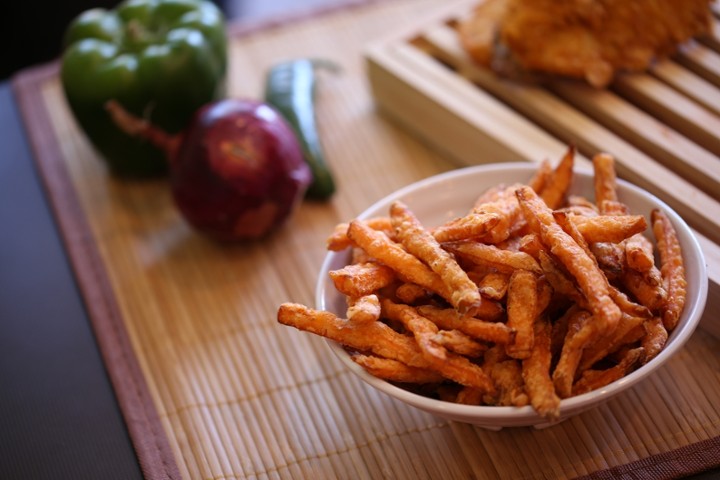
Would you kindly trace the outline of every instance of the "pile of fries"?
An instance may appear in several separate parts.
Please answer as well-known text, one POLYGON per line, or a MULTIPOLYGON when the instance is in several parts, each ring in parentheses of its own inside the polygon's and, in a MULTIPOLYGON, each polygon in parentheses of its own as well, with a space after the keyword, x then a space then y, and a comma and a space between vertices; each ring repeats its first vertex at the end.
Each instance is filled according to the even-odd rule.
POLYGON ((559 418, 561 400, 605 386, 653 359, 664 347, 669 334, 677 325, 685 303, 687 286, 679 238, 664 211, 650 211, 650 226, 643 215, 633 214, 617 197, 614 157, 604 153, 594 156, 594 200, 570 194, 576 151, 571 147, 554 168, 546 159, 527 184, 499 185, 481 194, 466 216, 432 228, 424 226, 404 202, 394 201, 387 215, 338 225, 326 243, 330 251, 352 250, 351 264, 329 273, 335 286, 347 299, 346 318, 295 303, 283 303, 278 310, 278 322, 326 337, 343 344, 353 360, 375 376, 427 396, 461 404, 516 406, 530 405, 548 421, 559 418), (655 245, 642 233, 651 229, 655 245))

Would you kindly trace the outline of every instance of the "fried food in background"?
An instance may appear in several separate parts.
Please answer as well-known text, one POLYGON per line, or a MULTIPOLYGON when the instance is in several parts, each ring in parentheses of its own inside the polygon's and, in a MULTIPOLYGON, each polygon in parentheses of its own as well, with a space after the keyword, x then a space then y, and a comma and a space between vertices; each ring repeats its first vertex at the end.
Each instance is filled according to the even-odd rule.
POLYGON ((607 87, 617 71, 641 71, 647 69, 655 59, 664 57, 674 52, 680 44, 711 31, 711 0, 487 0, 480 4, 469 17, 460 22, 458 30, 463 47, 475 61, 492 69, 501 74, 518 77, 528 73, 553 74, 583 79, 595 87, 607 87))

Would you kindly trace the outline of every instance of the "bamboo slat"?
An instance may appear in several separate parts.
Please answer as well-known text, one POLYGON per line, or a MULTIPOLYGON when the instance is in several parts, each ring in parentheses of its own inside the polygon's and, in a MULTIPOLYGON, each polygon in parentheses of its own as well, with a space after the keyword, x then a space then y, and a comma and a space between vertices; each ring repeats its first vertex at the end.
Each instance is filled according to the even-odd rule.
MULTIPOLYGON (((464 102, 455 95, 477 93, 477 83, 452 73, 409 43, 385 59, 411 58, 396 74, 365 62, 366 47, 379 37, 425 15, 436 18, 449 7, 438 0, 399 0, 369 3, 308 20, 235 35, 231 41, 230 95, 260 98, 266 69, 273 63, 293 57, 326 57, 343 66, 340 75, 322 75, 317 99, 319 124, 327 156, 337 178, 338 192, 329 203, 304 203, 284 228, 261 243, 221 246, 194 233, 177 213, 164 180, 134 183, 112 179, 70 116, 56 75, 42 81, 37 95, 50 116, 53 137, 91 229, 92 241, 97 244, 122 313, 122 318, 183 478, 213 480, 243 478, 385 478, 408 479, 463 478, 567 478, 596 473, 720 436, 720 381, 720 351, 717 339, 700 329, 670 363, 650 378, 601 407, 547 429, 510 429, 494 432, 437 418, 384 396, 358 380, 332 356, 321 339, 279 325, 275 317, 279 304, 288 300, 312 305, 317 274, 325 254, 323 242, 335 224, 352 218, 374 202, 404 185, 459 166, 451 157, 461 154, 482 161, 558 158, 566 143, 490 94, 473 95, 464 102), (462 109, 462 127, 439 129, 448 142, 438 151, 379 115, 367 75, 397 75, 399 82, 391 93, 404 100, 413 114, 449 121, 462 109), (433 83, 444 82, 443 94, 435 98, 433 83), (401 85, 413 86, 413 96, 402 95, 401 85)), ((707 209, 696 213, 697 224, 707 222, 717 199, 693 192, 695 201, 707 203, 707 209)), ((676 205, 684 205, 692 184, 673 177, 676 205)), ((717 239, 710 228, 707 243, 715 249, 717 239)), ((629 162, 624 173, 640 175, 629 162)), ((705 313, 716 324, 718 310, 705 313)), ((660 166, 653 166, 658 175, 670 175, 660 166)))

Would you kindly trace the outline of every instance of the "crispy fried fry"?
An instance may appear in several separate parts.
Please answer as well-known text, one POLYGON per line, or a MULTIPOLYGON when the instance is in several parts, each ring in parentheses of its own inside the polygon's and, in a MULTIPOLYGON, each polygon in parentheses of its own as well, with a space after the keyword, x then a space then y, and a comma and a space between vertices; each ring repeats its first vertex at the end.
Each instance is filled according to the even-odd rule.
POLYGON ((483 276, 478 284, 478 289, 483 297, 498 301, 502 300, 506 295, 508 287, 510 275, 505 273, 497 272, 489 272, 483 276))
POLYGON ((632 269, 625 269, 621 276, 621 280, 624 286, 638 302, 652 312, 658 312, 664 306, 667 299, 667 293, 664 287, 661 279, 654 275, 644 274, 632 269))
POLYGON ((588 370, 583 373, 581 378, 577 381, 573 387, 573 395, 579 395, 605 386, 621 378, 630 372, 641 362, 644 355, 644 350, 641 346, 627 351, 620 363, 606 370, 588 370))
POLYGON ((514 337, 514 331, 504 323, 496 322, 490 322, 461 315, 453 309, 444 309, 430 305, 423 305, 416 308, 418 313, 431 321, 441 328, 447 330, 451 330, 455 329, 461 331, 475 339, 501 344, 506 344, 511 342, 514 337))
POLYGON ((535 173, 528 183, 528 184, 536 193, 540 195, 544 189, 547 184, 551 181, 553 170, 551 162, 545 157, 540 163, 535 173))
POLYGON ((445 242, 481 238, 485 237, 500 221, 500 216, 496 213, 480 213, 472 212, 467 215, 453 220, 430 231, 437 242, 445 242))
POLYGON ((662 317, 666 329, 669 333, 676 327, 684 307, 687 294, 687 282, 685 276, 685 271, 680 244, 675 230, 667 215, 660 210, 656 209, 651 212, 651 220, 660 258, 660 269, 667 294, 667 301, 662 310, 662 317))
MULTIPOLYGON (((352 243, 347 234, 349 223, 339 223, 335 228, 332 234, 326 239, 326 246, 329 251, 341 251, 351 246, 352 243)), ((392 238, 393 229, 389 217, 377 217, 364 220, 364 223, 369 227, 375 230, 383 231, 392 238)))
POLYGON ((578 243, 557 224, 550 210, 534 192, 528 186, 517 190, 518 199, 526 216, 537 218, 540 228, 539 234, 542 241, 558 259, 575 279, 580 289, 587 300, 592 313, 602 324, 600 331, 611 332, 616 327, 621 315, 620 310, 609 295, 609 288, 607 280, 595 262, 578 243))
POLYGON ((551 359, 550 344, 551 324, 545 317, 541 317, 535 322, 534 331, 534 339, 535 345, 530 356, 522 361, 522 374, 525 385, 525 389, 529 397, 531 404, 539 414, 549 420, 556 420, 560 413, 560 399, 556 394, 550 374, 551 359))
POLYGON ((622 203, 617 201, 607 200, 603 200, 598 206, 600 211, 602 215, 617 215, 615 216, 628 215, 630 212, 628 206, 622 203))
POLYGON ((515 184, 506 187, 496 192, 491 196, 485 195, 480 198, 472 210, 473 213, 478 213, 495 214, 499 216, 499 221, 488 233, 484 238, 487 243, 496 244, 506 240, 515 231, 523 227, 524 221, 516 198, 513 192, 522 184, 515 184), (483 201, 491 197, 492 201, 483 201))
POLYGON ((534 343, 534 325, 538 312, 538 286, 537 277, 531 272, 524 270, 517 270, 511 276, 508 289, 507 308, 508 320, 506 325, 516 331, 515 340, 506 345, 506 352, 511 358, 522 359, 529 358, 532 352, 534 343))
POLYGON ((593 156, 592 160, 594 173, 594 185, 595 201, 600 208, 600 213, 606 214, 602 206, 602 202, 607 201, 618 202, 617 191, 617 181, 615 169, 615 161, 614 157, 606 153, 600 153, 593 156))
POLYGON ((654 250, 654 246, 648 238, 640 234, 636 234, 624 241, 625 257, 624 257, 628 267, 639 272, 646 272, 655 267, 654 250))
POLYGON ((643 323, 645 334, 642 339, 641 344, 645 351, 645 355, 643 359, 643 363, 647 363, 658 355, 664 347, 668 338, 668 333, 660 317, 653 317, 643 323))
POLYGON ((434 335, 438 333, 438 327, 432 322, 418 313, 413 307, 395 303, 385 298, 382 302, 383 313, 392 319, 402 322, 409 331, 413 333, 415 340, 420 348, 426 361, 437 371, 447 378, 452 380, 462 385, 478 388, 488 392, 494 391, 494 384, 481 368, 464 357, 450 352, 445 348, 437 344, 433 339, 434 335))
POLYGON ((622 245, 606 242, 597 242, 590 245, 591 251, 601 269, 605 274, 608 279, 613 280, 617 279, 622 273, 624 269, 625 255, 622 245))
POLYGON ((329 275, 336 289, 345 295, 354 298, 362 297, 373 293, 391 284, 396 278, 394 271, 390 267, 373 262, 367 262, 359 264, 351 264, 336 270, 330 271, 329 275))
POLYGON ((340 318, 330 312, 312 309, 303 305, 292 303, 284 303, 279 307, 277 318, 279 323, 316 334, 330 339, 355 350, 369 352, 382 357, 397 360, 408 365, 423 368, 429 368, 430 364, 425 358, 421 350, 412 338, 398 333, 381 322, 375 322, 363 324, 356 324, 340 318))
POLYGON ((367 323, 376 321, 380 319, 381 311, 380 302, 376 294, 371 294, 355 298, 353 297, 348 297, 348 304, 349 304, 346 315, 348 320, 357 323, 367 323))
POLYGON ((458 354, 471 358, 475 358, 479 357, 487 350, 487 346, 475 340, 466 334, 458 330, 441 330, 433 336, 432 340, 451 351, 458 354))
POLYGON ((568 195, 568 196, 565 208, 574 209, 576 208, 584 213, 590 216, 594 216, 599 214, 598 207, 585 196, 574 194, 568 195))
POLYGON ((529 233, 522 236, 519 245, 518 250, 531 256, 539 262, 539 255, 541 250, 546 250, 540 239, 538 235, 533 233, 529 233))
POLYGON ((493 245, 472 241, 460 242, 448 243, 443 245, 447 250, 465 259, 473 262, 477 264, 486 265, 496 269, 501 272, 510 274, 519 269, 531 271, 537 273, 541 273, 540 267, 535 259, 523 252, 516 251, 503 250, 493 245))
POLYGON ((390 359, 356 353, 352 353, 351 359, 371 374, 379 378, 393 382, 418 384, 435 383, 443 382, 444 377, 436 371, 428 369, 409 366, 399 361, 390 359))
POLYGON ((591 217, 586 216, 570 215, 570 219, 575 225, 588 243, 605 242, 618 243, 636 234, 644 231, 647 227, 647 223, 644 216, 640 215, 624 215, 620 216, 606 215, 602 215, 591 217))
POLYGON ((425 263, 441 278, 450 294, 449 302, 464 314, 474 314, 479 308, 482 300, 476 284, 469 278, 467 274, 458 264, 453 256, 441 247, 430 233, 424 228, 416 217, 405 204, 399 201, 394 201, 390 208, 391 219, 399 240, 406 249, 425 263))
POLYGON ((524 381, 522 375, 522 367, 520 361, 513 359, 509 359, 495 363, 492 368, 490 375, 496 387, 497 393, 496 398, 490 399, 492 403, 503 406, 523 406, 528 404, 529 400, 524 388, 524 381))
POLYGON ((557 209, 565 202, 572 182, 575 154, 575 150, 574 146, 570 146, 558 164, 553 171, 551 176, 545 187, 539 195, 550 209, 557 209))
POLYGON ((567 398, 571 396, 576 371, 584 349, 595 339, 596 334, 595 325, 589 312, 579 309, 573 309, 568 318, 568 328, 559 359, 552 376, 557 394, 562 398, 567 398))
POLYGON ((398 277, 405 282, 414 283, 441 295, 449 301, 451 294, 440 277, 413 255, 407 252, 398 244, 394 242, 384 233, 372 229, 362 222, 352 221, 348 229, 348 235, 351 240, 380 262, 394 270, 398 277))
POLYGON ((645 319, 648 319, 652 317, 652 312, 647 308, 629 299, 627 295, 619 290, 615 286, 610 286, 610 295, 624 314, 645 319))
POLYGON ((398 299, 407 304, 413 304, 428 299, 430 296, 425 289, 415 284, 409 283, 403 283, 396 288, 395 294, 398 299))
POLYGON ((625 345, 626 337, 634 328, 642 324, 645 319, 640 317, 634 317, 623 313, 621 320, 615 330, 612 334, 602 336, 588 348, 584 350, 578 369, 579 373, 591 368, 599 361, 608 355, 616 351, 621 347, 625 345))
POLYGON ((576 303, 585 306, 586 301, 582 294, 573 281, 566 273, 549 253, 542 249, 539 253, 539 261, 546 279, 550 284, 555 292, 571 299, 576 303))

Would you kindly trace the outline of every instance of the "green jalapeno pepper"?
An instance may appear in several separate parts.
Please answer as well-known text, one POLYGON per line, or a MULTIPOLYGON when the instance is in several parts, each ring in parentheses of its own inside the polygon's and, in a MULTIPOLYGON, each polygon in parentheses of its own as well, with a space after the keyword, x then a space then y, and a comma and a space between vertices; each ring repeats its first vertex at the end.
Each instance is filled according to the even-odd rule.
POLYGON ((65 50, 62 57, 61 78, 65 95, 77 121, 92 143, 109 165, 111 172, 126 176, 146 176, 164 172, 167 167, 164 153, 146 141, 129 135, 115 125, 103 107, 108 100, 116 100, 129 111, 144 118, 172 134, 182 130, 199 107, 224 95, 224 82, 227 63, 225 21, 223 14, 213 3, 205 0, 125 0, 112 10, 94 9, 82 13, 67 28, 65 38, 65 50))
POLYGON ((300 143, 304 158, 312 171, 313 179, 306 193, 306 198, 311 199, 324 200, 330 198, 336 190, 334 179, 325 159, 316 123, 315 103, 315 91, 316 81, 315 68, 321 67, 337 70, 336 66, 329 62, 320 60, 298 59, 278 64, 272 67, 267 73, 265 89, 265 101, 277 109, 293 128, 300 143))

